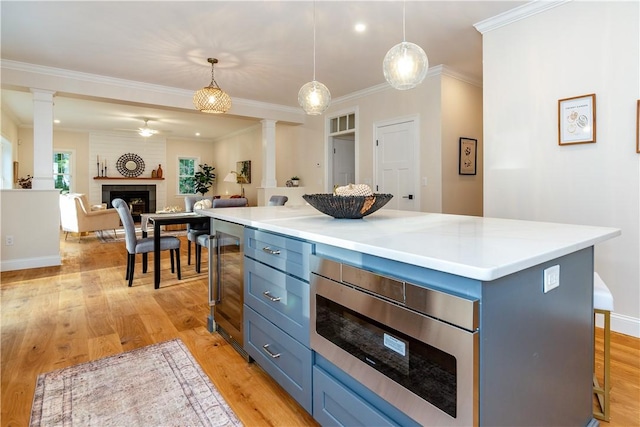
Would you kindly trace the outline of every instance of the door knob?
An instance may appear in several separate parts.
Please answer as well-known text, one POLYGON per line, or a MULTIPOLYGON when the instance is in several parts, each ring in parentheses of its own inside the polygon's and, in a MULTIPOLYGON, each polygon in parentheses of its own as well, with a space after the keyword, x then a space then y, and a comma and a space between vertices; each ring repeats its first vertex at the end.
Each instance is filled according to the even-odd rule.
POLYGON ((406 196, 402 196, 402 198, 407 198, 405 199, 413 200, 413 195, 410 194, 406 196))

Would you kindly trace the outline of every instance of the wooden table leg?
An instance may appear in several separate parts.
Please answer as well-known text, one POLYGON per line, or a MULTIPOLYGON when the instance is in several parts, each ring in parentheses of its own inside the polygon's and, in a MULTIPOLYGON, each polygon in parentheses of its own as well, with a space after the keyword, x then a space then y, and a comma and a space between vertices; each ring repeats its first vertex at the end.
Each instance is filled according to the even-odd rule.
POLYGON ((159 290, 160 282, 160 224, 154 220, 154 288, 159 290))

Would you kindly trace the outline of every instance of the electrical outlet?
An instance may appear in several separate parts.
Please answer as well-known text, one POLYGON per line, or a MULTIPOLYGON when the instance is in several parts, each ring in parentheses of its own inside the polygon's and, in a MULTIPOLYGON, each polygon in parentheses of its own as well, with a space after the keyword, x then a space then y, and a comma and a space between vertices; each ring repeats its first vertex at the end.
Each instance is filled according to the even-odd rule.
POLYGON ((14 243, 14 237, 11 235, 9 235, 5 237, 5 245, 8 246, 12 246, 14 243))
POLYGON ((543 288, 543 292, 546 293, 560 286, 560 265, 555 265, 544 270, 543 288))

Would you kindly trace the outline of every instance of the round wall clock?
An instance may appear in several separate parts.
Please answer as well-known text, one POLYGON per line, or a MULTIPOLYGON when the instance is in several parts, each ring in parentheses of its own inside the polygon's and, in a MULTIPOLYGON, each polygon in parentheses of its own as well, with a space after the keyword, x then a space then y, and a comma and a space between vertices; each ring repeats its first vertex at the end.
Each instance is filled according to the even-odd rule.
POLYGON ((117 170, 125 177, 136 177, 140 176, 143 172, 145 168, 145 164, 142 158, 136 154, 132 153, 128 153, 123 155, 117 160, 116 165, 117 170))

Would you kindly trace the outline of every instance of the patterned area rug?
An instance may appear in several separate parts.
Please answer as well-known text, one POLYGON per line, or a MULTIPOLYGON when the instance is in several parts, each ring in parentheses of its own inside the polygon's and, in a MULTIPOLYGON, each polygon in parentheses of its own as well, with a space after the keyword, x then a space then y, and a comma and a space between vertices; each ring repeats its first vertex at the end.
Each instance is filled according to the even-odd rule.
POLYGON ((32 408, 30 426, 70 426, 243 426, 181 340, 175 339, 98 360, 39 375, 32 408))
MULTIPOLYGON (((124 229, 116 229, 114 234, 114 230, 108 230, 96 231, 95 234, 96 238, 102 243, 107 243, 124 242, 125 236, 124 229)), ((181 236, 186 235, 186 230, 180 230, 178 231, 162 231, 161 236, 181 236)), ((143 236, 140 228, 136 226, 136 235, 139 239, 143 236)), ((153 229, 148 229, 148 237, 153 237, 154 234, 153 229)))

